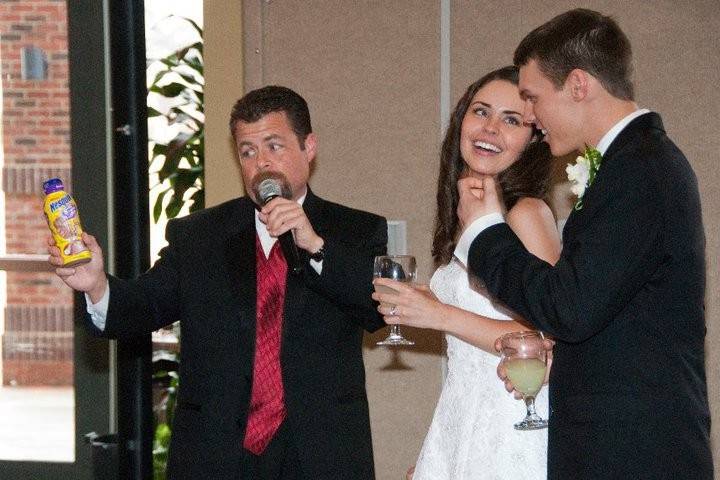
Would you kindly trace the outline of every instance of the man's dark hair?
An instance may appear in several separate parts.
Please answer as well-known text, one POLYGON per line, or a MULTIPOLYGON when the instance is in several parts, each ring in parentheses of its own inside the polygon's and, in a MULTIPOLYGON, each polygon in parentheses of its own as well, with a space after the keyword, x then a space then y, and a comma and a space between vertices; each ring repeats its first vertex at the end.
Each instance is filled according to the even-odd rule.
POLYGON ((622 100, 634 100, 634 90, 631 78, 632 74, 632 55, 630 42, 615 20, 598 12, 586 9, 574 9, 559 15, 532 31, 521 41, 514 54, 514 64, 519 67, 535 59, 541 72, 549 78, 558 89, 562 87, 569 73, 576 68, 586 71, 595 77, 610 94, 622 100))
POLYGON ((238 122, 249 123, 254 123, 266 115, 273 112, 284 112, 288 119, 290 126, 298 138, 301 149, 305 149, 305 140, 312 130, 309 111, 307 103, 302 96, 287 87, 279 86, 267 86, 249 92, 237 101, 232 108, 229 125, 231 133, 235 138, 235 129, 238 122))

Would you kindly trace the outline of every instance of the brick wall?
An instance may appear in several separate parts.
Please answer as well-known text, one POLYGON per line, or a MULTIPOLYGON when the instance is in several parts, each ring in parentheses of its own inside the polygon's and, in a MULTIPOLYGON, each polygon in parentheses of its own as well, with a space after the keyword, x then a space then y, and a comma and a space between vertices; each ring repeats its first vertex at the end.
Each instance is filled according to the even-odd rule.
MULTIPOLYGON (((5 217, 7 253, 44 253, 47 230, 42 213, 41 181, 57 175, 70 183, 70 140, 66 0, 2 0, 0 4, 0 57, 2 76, 3 112, 2 117, 4 163, 2 167, 2 187, 5 200, 5 217), (46 79, 23 79, 23 53, 28 50, 46 61, 46 79)), ((72 294, 54 275, 46 273, 7 272, 7 306, 5 310, 5 333, 3 337, 3 384, 72 384, 72 294)))

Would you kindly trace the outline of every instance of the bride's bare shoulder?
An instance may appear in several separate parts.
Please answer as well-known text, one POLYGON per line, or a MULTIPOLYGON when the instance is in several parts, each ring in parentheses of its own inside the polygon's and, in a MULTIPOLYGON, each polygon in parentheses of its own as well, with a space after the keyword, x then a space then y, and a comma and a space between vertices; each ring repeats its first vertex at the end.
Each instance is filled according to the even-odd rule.
POLYGON ((519 199, 513 207, 507 213, 506 219, 512 228, 512 223, 521 222, 549 221, 554 222, 554 216, 548 204, 542 199, 530 197, 524 197, 519 199))

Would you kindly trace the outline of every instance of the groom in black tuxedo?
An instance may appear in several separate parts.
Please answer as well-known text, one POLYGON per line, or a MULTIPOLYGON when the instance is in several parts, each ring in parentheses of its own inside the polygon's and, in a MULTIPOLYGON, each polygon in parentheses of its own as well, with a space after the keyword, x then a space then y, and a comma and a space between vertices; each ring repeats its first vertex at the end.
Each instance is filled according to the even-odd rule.
MULTIPOLYGON (((75 268, 57 268, 58 275, 71 287, 87 293, 89 327, 97 334, 117 339, 152 331, 179 320, 182 328, 179 394, 173 424, 168 471, 168 480, 374 480, 374 469, 362 352, 363 329, 372 330, 385 326, 371 298, 373 257, 386 253, 387 226, 384 218, 329 202, 316 196, 307 185, 317 146, 306 101, 289 88, 270 86, 249 92, 235 104, 229 122, 247 195, 168 223, 166 235, 169 243, 154 266, 138 279, 122 280, 104 273, 101 248, 89 234, 83 238, 93 253, 92 262, 75 268), (256 188, 259 179, 276 178, 288 198, 276 197, 266 204, 256 188), (286 233, 294 235, 302 271, 293 274, 291 256, 276 238, 286 233)), ((62 266, 58 248, 50 241, 51 264, 62 266)))
POLYGON ((710 417, 706 390, 704 343, 705 244, 697 181, 685 157, 666 135, 659 114, 638 109, 634 102, 630 43, 615 21, 594 11, 579 9, 563 13, 531 32, 516 49, 514 61, 520 68, 520 90, 525 103, 524 119, 547 131, 545 137, 554 155, 560 156, 594 147, 603 155, 596 177, 577 186, 581 198, 563 230, 563 254, 554 267, 529 254, 503 220, 500 200, 492 179, 461 179, 458 215, 466 227, 455 252, 498 298, 556 340, 551 374, 548 479, 712 479, 713 469, 710 447, 710 417))

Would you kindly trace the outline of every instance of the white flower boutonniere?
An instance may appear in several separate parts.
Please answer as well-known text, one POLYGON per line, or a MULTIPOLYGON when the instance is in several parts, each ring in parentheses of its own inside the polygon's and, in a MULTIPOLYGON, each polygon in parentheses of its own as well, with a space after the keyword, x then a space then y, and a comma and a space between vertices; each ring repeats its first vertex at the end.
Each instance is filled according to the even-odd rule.
POLYGON ((579 211, 583 206, 582 199, 587 188, 591 186, 599 170, 602 159, 602 156, 597 149, 587 146, 582 156, 578 156, 575 164, 568 164, 566 168, 568 179, 571 183, 571 191, 579 198, 575 204, 574 209, 579 211))

